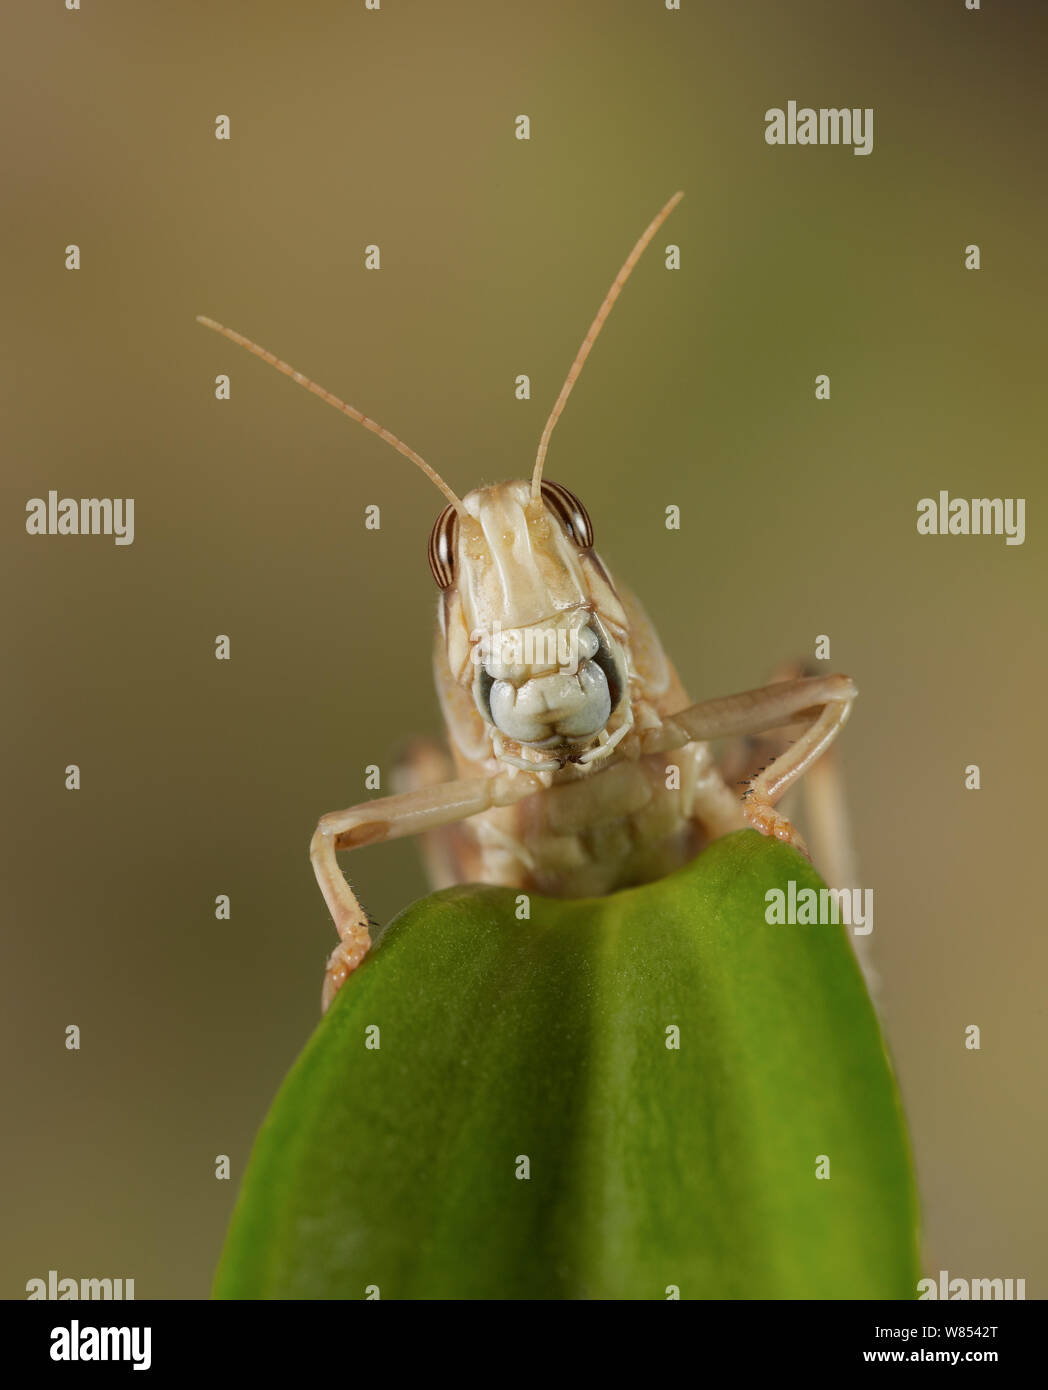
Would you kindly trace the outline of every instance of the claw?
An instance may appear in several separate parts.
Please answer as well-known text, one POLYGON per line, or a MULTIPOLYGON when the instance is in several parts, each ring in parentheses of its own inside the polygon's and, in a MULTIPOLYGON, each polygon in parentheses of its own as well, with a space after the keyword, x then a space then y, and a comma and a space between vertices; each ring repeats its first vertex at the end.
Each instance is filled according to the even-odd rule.
POLYGON ((348 978, 363 960, 370 947, 370 937, 365 927, 356 927, 333 950, 328 961, 322 989, 321 1005, 322 1014, 326 1013, 336 995, 348 978))
POLYGON ((751 826, 762 834, 793 846, 811 862, 811 855, 803 838, 790 821, 766 803, 756 803, 751 800, 744 804, 744 813, 751 826))

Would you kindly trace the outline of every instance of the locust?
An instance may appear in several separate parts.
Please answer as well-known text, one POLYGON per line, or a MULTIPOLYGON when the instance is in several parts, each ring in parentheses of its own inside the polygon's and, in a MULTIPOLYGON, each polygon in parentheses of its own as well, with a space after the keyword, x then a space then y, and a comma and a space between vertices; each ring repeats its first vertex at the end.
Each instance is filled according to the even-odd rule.
POLYGON ((371 948, 370 919, 340 868, 336 854, 401 837, 421 835, 434 888, 476 881, 559 897, 595 897, 660 878, 690 861, 709 841, 748 826, 808 853, 805 841, 776 803, 829 748, 849 717, 858 689, 846 674, 797 676, 728 696, 692 703, 641 602, 610 573, 596 552, 594 526, 585 505, 568 487, 543 476, 551 435, 602 327, 642 254, 684 194, 669 199, 637 240, 599 306, 544 426, 530 477, 477 487, 462 497, 421 456, 382 426, 237 331, 201 315, 197 320, 266 362, 385 441, 425 473, 447 500, 428 537, 428 562, 439 592, 433 668, 448 747, 419 740, 400 774, 400 791, 321 816, 310 844, 310 861, 339 938, 326 966, 320 1005, 324 1012, 371 948), (730 777, 710 746, 716 741, 764 737, 777 729, 797 736, 739 782, 730 777))

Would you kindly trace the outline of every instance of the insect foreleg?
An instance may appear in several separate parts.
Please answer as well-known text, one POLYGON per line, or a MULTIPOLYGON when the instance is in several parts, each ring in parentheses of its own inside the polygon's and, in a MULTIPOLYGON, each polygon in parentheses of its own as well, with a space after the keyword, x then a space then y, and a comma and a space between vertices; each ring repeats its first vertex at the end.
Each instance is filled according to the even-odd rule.
MULTIPOLYGON (((809 771, 803 784, 803 815, 817 858, 817 866, 827 883, 834 888, 856 888, 859 882, 851 830, 851 824, 837 747, 828 750, 809 771)), ((867 943, 864 937, 856 940, 857 946, 867 943)))
MULTIPOLYGON (((829 885, 834 888, 857 887, 858 883, 850 813, 848 807, 838 745, 833 744, 807 772, 802 785, 803 817, 818 868, 829 885)), ((772 681, 784 681, 817 674, 810 661, 781 662, 771 677, 772 681)), ((869 984, 873 985, 873 971, 862 955, 870 943, 864 935, 855 939, 854 943, 869 984)), ((754 759, 753 767, 771 761, 767 756, 754 759)), ((776 757, 783 750, 781 745, 773 750, 776 757)))
POLYGON ((643 742, 644 753, 662 751, 692 740, 705 741, 742 734, 755 734, 786 725, 803 723, 807 726, 795 741, 749 780, 743 793, 743 812, 748 822, 763 833, 793 844, 807 854, 807 848, 788 819, 774 810, 774 803, 820 756, 833 741, 847 719, 858 690, 848 676, 835 675, 782 682, 740 694, 696 704, 664 720, 660 728, 646 732, 643 742))
POLYGON ((507 806, 542 789, 544 782, 537 776, 520 772, 487 778, 465 779, 378 799, 321 817, 310 846, 310 856, 317 880, 341 940, 329 958, 322 995, 322 1010, 326 1010, 348 976, 360 964, 371 945, 368 917, 337 864, 336 851, 354 849, 370 844, 417 834, 461 820, 495 806, 507 806))
MULTIPOLYGON (((451 756, 442 744, 428 737, 417 737, 407 743, 393 765, 391 783, 392 791, 397 794, 437 787, 455 778, 455 768, 451 756)), ((456 822, 424 833, 420 838, 422 854, 430 887, 435 891, 466 881, 469 875, 463 856, 464 849, 462 823, 456 822)))

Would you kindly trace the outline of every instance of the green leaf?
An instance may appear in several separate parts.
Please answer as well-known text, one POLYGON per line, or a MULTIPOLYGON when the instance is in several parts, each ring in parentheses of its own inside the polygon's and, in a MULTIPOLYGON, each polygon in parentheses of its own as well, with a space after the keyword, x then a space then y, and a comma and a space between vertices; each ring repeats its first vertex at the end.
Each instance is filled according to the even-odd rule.
POLYGON ((790 849, 747 830, 715 843, 687 868, 666 879, 602 899, 558 901, 531 896, 531 920, 517 921, 515 892, 487 887, 455 887, 416 903, 398 917, 334 1003, 289 1075, 258 1137, 217 1276, 215 1296, 235 1298, 363 1298, 376 1285, 382 1298, 664 1299, 675 1285, 683 1298, 914 1298, 918 1276, 916 1190, 897 1092, 876 1020, 843 926, 766 924, 766 890, 823 886, 809 865, 790 849), (379 1049, 364 1046, 370 1025, 380 1028, 379 1049), (818 1156, 829 1158, 830 1178, 816 1178, 818 1156), (670 1025, 680 1029, 679 1050, 666 1046, 670 1025), (517 1177, 521 1155, 529 1159, 530 1177, 517 1177))

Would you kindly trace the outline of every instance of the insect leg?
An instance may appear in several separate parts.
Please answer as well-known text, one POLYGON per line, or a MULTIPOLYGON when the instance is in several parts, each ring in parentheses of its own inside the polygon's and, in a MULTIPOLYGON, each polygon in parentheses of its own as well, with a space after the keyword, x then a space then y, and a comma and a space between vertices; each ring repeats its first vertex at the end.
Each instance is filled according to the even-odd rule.
MULTIPOLYGON (((803 815, 823 878, 834 888, 849 888, 859 886, 851 823, 838 747, 834 745, 828 748, 807 773, 802 784, 803 815)), ((771 677, 776 681, 815 675, 816 669, 812 662, 781 663, 771 677)), ((856 949, 869 945, 866 937, 855 940, 856 949)), ((864 965, 868 983, 872 978, 871 971, 864 965)))
POLYGON ((543 781, 532 775, 513 771, 488 778, 463 779, 363 803, 343 811, 326 814, 320 820, 310 845, 310 856, 317 880, 340 939, 328 962, 322 996, 322 1011, 326 1011, 338 990, 365 957, 371 943, 367 915, 338 866, 336 852, 431 830, 459 821, 494 806, 509 805, 543 788, 543 781))
POLYGON ((789 820, 774 809, 774 804, 797 779, 812 766, 834 740, 847 719, 858 690, 847 676, 836 675, 788 681, 695 705, 664 720, 660 728, 649 730, 642 744, 644 753, 659 751, 693 740, 704 741, 741 734, 756 734, 787 725, 804 723, 803 733, 778 756, 748 780, 743 796, 743 812, 748 822, 763 833, 795 845, 807 854, 806 847, 789 820))
MULTIPOLYGON (((451 756, 443 745, 434 739, 420 737, 410 740, 393 766, 392 788, 396 794, 417 791, 440 785, 454 778, 454 766, 451 756)), ((431 889, 437 890, 468 880, 471 876, 466 861, 467 844, 461 824, 452 823, 424 833, 420 838, 422 857, 431 889)))
MULTIPOLYGON (((858 882, 851 823, 838 747, 835 743, 826 750, 808 770, 800 787, 800 818, 816 865, 829 886, 836 888, 856 887, 858 882)), ((726 751, 721 760, 721 773, 731 786, 746 782, 783 753, 802 727, 794 725, 739 739, 736 746, 726 751)), ((798 660, 779 663, 771 674, 771 682, 782 682, 816 674, 814 663, 798 660)), ((792 820, 794 788, 782 799, 785 812, 792 820)), ((867 945, 865 937, 855 942, 857 948, 867 945)))

